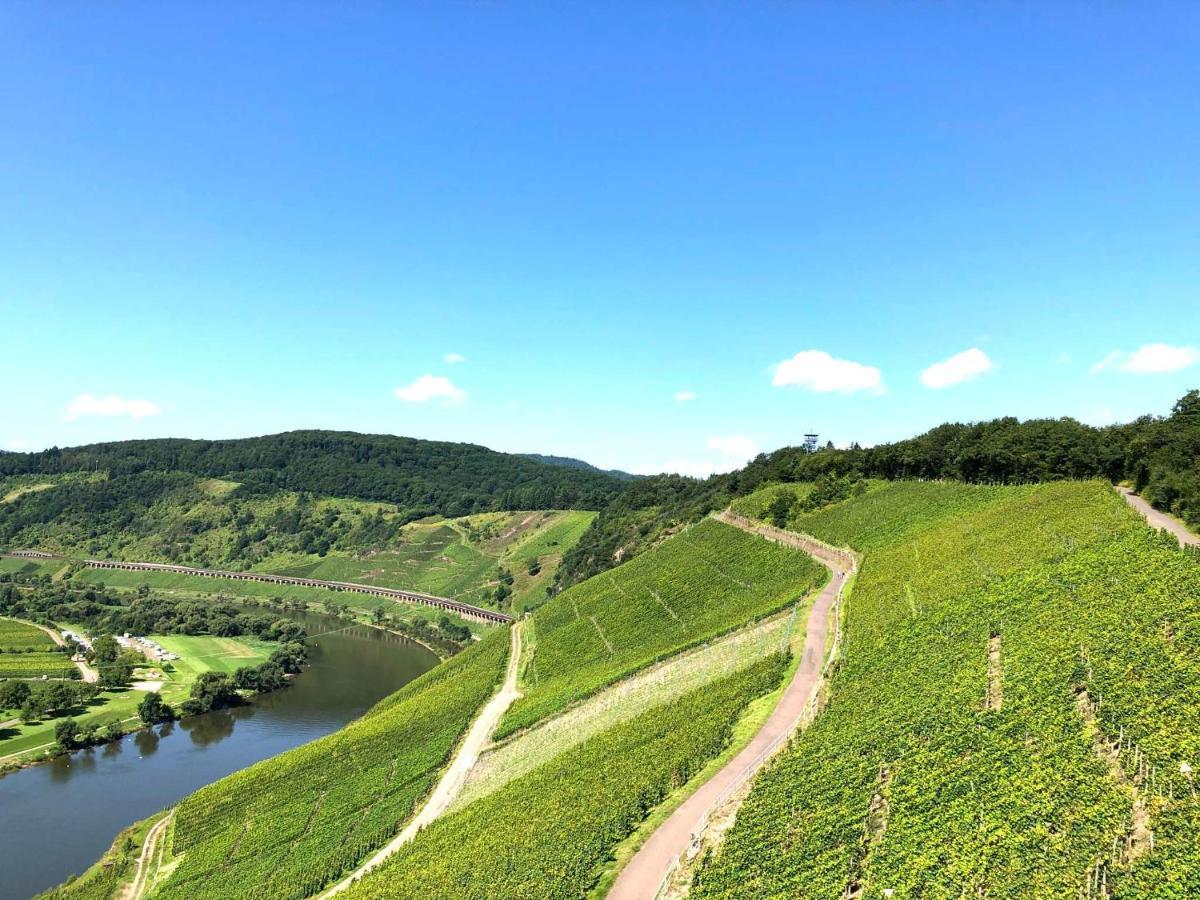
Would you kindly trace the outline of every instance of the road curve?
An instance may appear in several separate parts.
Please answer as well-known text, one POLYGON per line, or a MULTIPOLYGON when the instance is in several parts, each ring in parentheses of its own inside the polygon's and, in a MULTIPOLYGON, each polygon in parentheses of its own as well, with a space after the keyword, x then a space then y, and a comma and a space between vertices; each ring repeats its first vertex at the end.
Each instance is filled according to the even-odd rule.
POLYGON ((516 685, 520 664, 522 622, 512 625, 511 647, 504 681, 500 689, 488 702, 469 728, 465 737, 425 803, 400 834, 339 882, 317 896, 323 900, 347 889, 356 881, 375 869, 446 811, 464 787, 468 776, 506 711, 521 696, 516 685))
POLYGON ((772 746, 796 729, 821 680, 830 626, 830 613, 855 563, 850 554, 799 535, 760 525, 726 511, 716 517, 722 522, 807 551, 830 569, 831 578, 814 602, 807 621, 802 661, 770 717, 750 743, 684 802, 647 840, 621 871, 607 896, 609 900, 651 900, 679 857, 688 850, 711 809, 728 789, 734 789, 765 763, 772 746))
POLYGON ((1131 506, 1145 517, 1151 526, 1160 530, 1166 530, 1175 536, 1179 541, 1181 545, 1192 546, 1200 546, 1200 537, 1193 533, 1183 524, 1174 518, 1152 507, 1148 502, 1128 488, 1119 485, 1117 489, 1131 506))

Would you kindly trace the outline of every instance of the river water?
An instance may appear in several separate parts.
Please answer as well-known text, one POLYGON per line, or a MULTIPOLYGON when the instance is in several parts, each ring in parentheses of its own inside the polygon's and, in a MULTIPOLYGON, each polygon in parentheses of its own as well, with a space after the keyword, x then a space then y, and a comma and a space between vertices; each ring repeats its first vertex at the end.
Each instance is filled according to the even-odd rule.
MULTIPOLYGON (((364 626, 321 634, 312 640, 311 664, 288 688, 256 698, 250 706, 220 711, 138 732, 114 743, 82 751, 0 778, 0 900, 22 900, 80 873, 102 855, 122 828, 174 803, 200 787, 251 764, 339 729, 381 699, 436 664, 437 657, 419 644, 364 626)), ((328 629, 343 629, 344 623, 314 615, 287 614, 306 623, 312 634, 328 629)))

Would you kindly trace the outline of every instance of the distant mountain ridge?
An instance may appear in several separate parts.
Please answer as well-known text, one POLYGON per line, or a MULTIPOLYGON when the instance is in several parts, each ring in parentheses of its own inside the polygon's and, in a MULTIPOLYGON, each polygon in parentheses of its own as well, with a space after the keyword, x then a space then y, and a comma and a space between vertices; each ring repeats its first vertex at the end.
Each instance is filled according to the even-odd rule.
POLYGON ((476 444, 429 441, 414 438, 329 431, 306 430, 249 438, 224 440, 152 439, 95 444, 30 453, 0 453, 0 476, 105 471, 112 478, 149 472, 179 472, 238 481, 250 489, 281 489, 327 496, 394 503, 411 518, 434 514, 457 516, 486 511, 521 509, 600 509, 625 486, 624 479, 592 469, 549 464, 523 455, 501 453, 476 444))
POLYGON ((527 458, 544 464, 588 471, 608 475, 626 481, 630 481, 644 476, 640 476, 617 469, 602 469, 582 460, 576 458, 532 453, 521 454, 527 458))

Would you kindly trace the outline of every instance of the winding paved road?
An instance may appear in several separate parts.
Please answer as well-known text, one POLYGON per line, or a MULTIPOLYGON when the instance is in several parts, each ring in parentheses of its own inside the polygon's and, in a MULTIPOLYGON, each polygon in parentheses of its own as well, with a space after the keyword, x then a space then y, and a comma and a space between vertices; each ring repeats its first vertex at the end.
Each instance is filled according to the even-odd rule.
POLYGON ((1119 485, 1117 489, 1131 506, 1143 515, 1152 527, 1161 530, 1166 530, 1173 534, 1179 541, 1181 545, 1200 546, 1200 537, 1190 531, 1185 525, 1174 518, 1154 508, 1144 499, 1129 489, 1119 485))
POLYGON ((782 746, 782 740, 797 728, 820 683, 829 635, 831 612, 854 565, 853 556, 795 534, 756 524, 745 518, 726 512, 716 516, 722 522, 807 551, 830 569, 831 578, 814 603, 808 618, 802 659, 791 681, 768 720, 747 746, 693 794, 653 833, 621 871, 608 895, 609 900, 652 900, 679 857, 687 851, 705 825, 708 814, 724 795, 746 781, 767 761, 774 746, 782 746))

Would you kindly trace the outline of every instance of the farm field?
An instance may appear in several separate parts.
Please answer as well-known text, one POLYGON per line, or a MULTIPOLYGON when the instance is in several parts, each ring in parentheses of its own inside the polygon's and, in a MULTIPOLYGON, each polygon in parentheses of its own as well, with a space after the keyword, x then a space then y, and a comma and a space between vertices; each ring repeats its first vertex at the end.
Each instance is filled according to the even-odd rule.
POLYGON ((843 661, 833 676, 830 704, 783 756, 758 779, 714 858, 698 870, 694 897, 895 896, 1098 897, 1101 882, 1115 898, 1191 897, 1200 889, 1199 813, 1188 773, 1200 753, 1200 654, 1194 652, 1195 627, 1200 620, 1200 559, 1152 533, 1106 483, 1072 481, 1020 488, 901 482, 799 518, 798 527, 832 543, 848 543, 865 554, 847 613, 843 661))
POLYGON ((351 554, 333 552, 325 557, 275 557, 256 565, 256 571, 327 580, 340 580, 422 591, 482 606, 492 606, 499 566, 507 567, 514 576, 512 607, 517 613, 544 600, 546 587, 551 583, 563 552, 576 542, 595 514, 576 510, 480 514, 462 519, 412 523, 402 530, 402 540, 389 547, 351 554), (536 575, 530 574, 530 560, 536 560, 541 567, 536 575))
POLYGON ((500 738, 531 725, 650 664, 794 604, 827 579, 826 570, 807 555, 790 550, 712 520, 705 520, 622 566, 568 589, 534 614, 531 623, 532 658, 523 666, 521 689, 525 695, 514 704, 497 732, 500 738))
POLYGON ((0 651, 7 652, 37 650, 49 650, 57 646, 53 638, 42 629, 32 624, 8 618, 0 617, 0 651))

